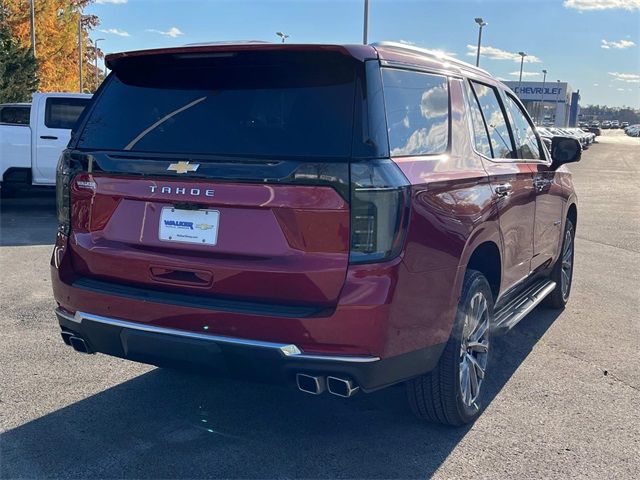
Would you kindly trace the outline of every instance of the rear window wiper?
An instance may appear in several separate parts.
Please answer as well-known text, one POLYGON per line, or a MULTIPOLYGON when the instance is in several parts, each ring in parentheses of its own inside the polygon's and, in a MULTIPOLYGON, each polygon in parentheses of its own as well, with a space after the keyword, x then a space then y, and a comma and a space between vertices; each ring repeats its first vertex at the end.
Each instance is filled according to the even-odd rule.
POLYGON ((124 150, 131 150, 141 139, 160 125, 174 116, 188 109, 205 100, 207 98, 206 96, 195 100, 169 113, 155 122, 150 126, 144 130, 139 134, 124 147, 124 150))

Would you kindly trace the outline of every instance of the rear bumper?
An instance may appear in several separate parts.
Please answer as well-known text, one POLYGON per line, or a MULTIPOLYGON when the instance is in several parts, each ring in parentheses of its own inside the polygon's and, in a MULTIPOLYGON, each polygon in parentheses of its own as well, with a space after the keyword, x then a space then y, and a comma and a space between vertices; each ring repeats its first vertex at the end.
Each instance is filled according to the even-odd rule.
POLYGON ((364 391, 372 391, 417 376, 434 368, 444 348, 444 343, 396 356, 383 359, 373 356, 337 355, 323 355, 306 353, 297 345, 243 339, 181 330, 133 322, 81 312, 71 313, 58 307, 56 314, 62 330, 83 338, 92 351, 153 365, 182 368, 223 376, 278 383, 293 382, 298 372, 326 375, 338 375, 351 377, 364 391))

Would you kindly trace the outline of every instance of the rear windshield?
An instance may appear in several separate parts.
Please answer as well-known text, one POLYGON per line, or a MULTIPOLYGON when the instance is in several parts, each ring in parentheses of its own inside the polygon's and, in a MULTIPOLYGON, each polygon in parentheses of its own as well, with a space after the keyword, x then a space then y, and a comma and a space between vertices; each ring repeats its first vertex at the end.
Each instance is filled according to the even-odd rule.
POLYGON ((82 149, 121 150, 136 152, 257 156, 305 156, 324 157, 349 156, 351 152, 354 110, 356 62, 336 52, 283 52, 273 53, 245 52, 240 54, 184 55, 131 59, 111 75, 92 112, 78 140, 78 147, 82 149))

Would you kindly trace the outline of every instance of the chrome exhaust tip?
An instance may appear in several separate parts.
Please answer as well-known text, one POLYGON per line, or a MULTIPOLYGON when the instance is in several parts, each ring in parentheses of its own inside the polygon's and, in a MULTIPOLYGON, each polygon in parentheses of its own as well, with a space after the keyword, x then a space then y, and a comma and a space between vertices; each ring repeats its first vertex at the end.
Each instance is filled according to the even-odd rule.
POLYGON ((69 339, 70 344, 73 348, 75 350, 81 353, 89 354, 92 353, 85 341, 81 338, 76 336, 70 336, 69 339))
POLYGON ((318 395, 322 394, 326 389, 326 382, 324 377, 320 376, 315 376, 307 374, 301 373, 296 373, 296 382, 299 390, 309 394, 318 395))
POLYGON ((341 378, 332 376, 328 376, 326 382, 328 391, 332 394, 342 397, 348 398, 354 395, 359 391, 360 387, 355 384, 351 379, 347 378, 341 378))
POLYGON ((73 336, 75 336, 70 332, 66 331, 62 331, 61 334, 63 341, 66 345, 71 346, 70 338, 73 336))

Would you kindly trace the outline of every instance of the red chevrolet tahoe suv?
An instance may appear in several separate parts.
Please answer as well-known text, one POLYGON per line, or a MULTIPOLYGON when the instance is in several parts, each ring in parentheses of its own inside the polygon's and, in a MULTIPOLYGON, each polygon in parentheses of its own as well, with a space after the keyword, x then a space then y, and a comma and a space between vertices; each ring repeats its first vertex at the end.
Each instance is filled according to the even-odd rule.
POLYGON ((562 308, 570 294, 577 210, 571 177, 564 164, 580 160, 581 146, 575 139, 554 137, 549 152, 520 102, 509 89, 479 68, 420 49, 389 43, 370 45, 288 45, 251 42, 192 46, 112 54, 105 60, 112 71, 84 113, 58 166, 57 189, 59 229, 51 263, 57 317, 65 343, 84 353, 99 352, 153 365, 196 369, 215 374, 296 384, 304 392, 348 397, 406 381, 409 401, 418 417, 453 425, 470 422, 481 412, 491 332, 508 330, 544 299, 551 307, 562 308))

